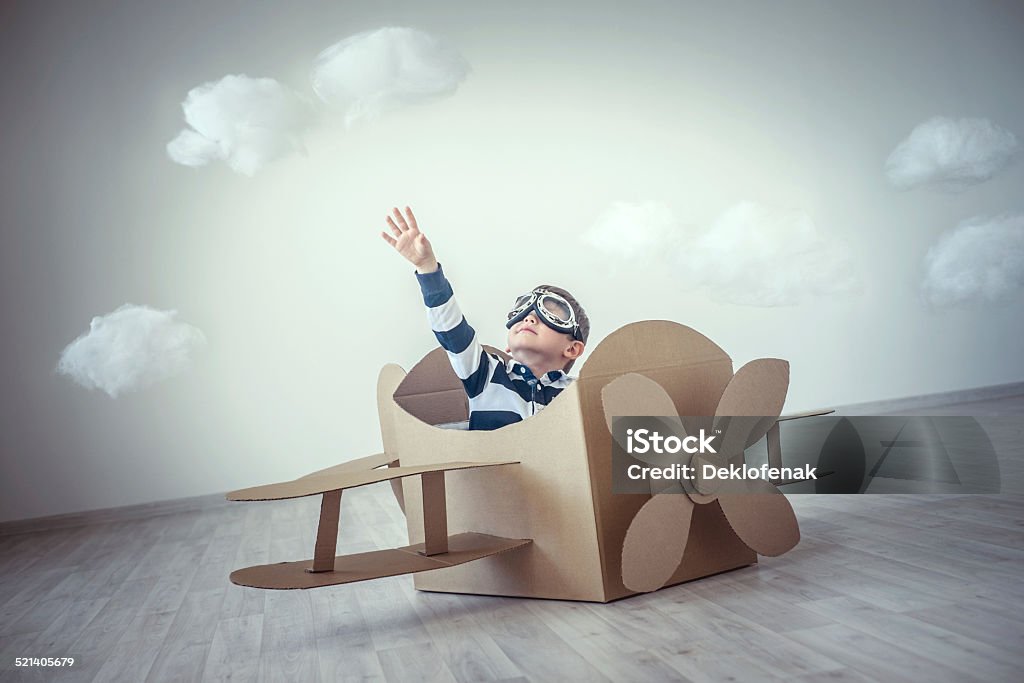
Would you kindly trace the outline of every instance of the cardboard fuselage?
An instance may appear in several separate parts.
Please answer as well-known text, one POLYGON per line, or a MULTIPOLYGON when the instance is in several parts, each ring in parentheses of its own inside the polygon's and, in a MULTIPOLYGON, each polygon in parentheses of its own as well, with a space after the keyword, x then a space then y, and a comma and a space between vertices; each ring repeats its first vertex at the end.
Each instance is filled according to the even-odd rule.
MULTIPOLYGON (((622 550, 626 531, 638 510, 652 497, 645 494, 612 494, 611 475, 612 440, 602 409, 601 389, 625 373, 639 373, 659 383, 671 398, 679 415, 712 415, 733 374, 732 360, 720 347, 692 329, 669 321, 646 321, 625 326, 603 340, 590 355, 576 380, 536 416, 491 432, 474 432, 445 429, 435 426, 467 419, 467 399, 443 349, 435 349, 407 374, 398 365, 388 365, 380 372, 378 402, 385 453, 405 467, 461 460, 479 462, 518 461, 520 465, 451 472, 446 477, 449 532, 471 531, 509 538, 534 539, 530 545, 454 567, 414 575, 415 587, 422 590, 606 602, 634 594, 622 582, 622 550)), ((682 562, 666 586, 756 563, 758 555, 737 538, 716 501, 695 506, 682 562)), ((423 541, 423 513, 419 480, 399 479, 411 544, 423 541)))

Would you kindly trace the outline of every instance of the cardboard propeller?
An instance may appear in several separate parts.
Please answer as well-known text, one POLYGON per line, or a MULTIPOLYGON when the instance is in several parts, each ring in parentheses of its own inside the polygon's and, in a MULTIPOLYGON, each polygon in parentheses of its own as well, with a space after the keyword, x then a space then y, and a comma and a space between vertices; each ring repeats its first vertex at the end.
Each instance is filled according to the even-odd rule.
MULTIPOLYGON (((788 391, 789 364, 780 359, 757 359, 742 367, 727 384, 715 411, 713 428, 722 435, 717 452, 694 455, 696 483, 678 482, 674 492, 657 492, 637 513, 629 525, 622 550, 622 579, 626 587, 639 592, 648 592, 662 587, 675 572, 685 552, 695 505, 719 504, 731 528, 745 545, 759 554, 773 556, 786 552, 799 542, 799 527, 790 503, 772 483, 760 480, 740 480, 738 492, 731 486, 728 493, 717 493, 719 482, 702 478, 705 464, 720 467, 742 460, 744 451, 775 428, 775 452, 778 446, 777 423, 788 391)), ((672 399, 657 382, 638 374, 628 373, 608 383, 601 393, 607 427, 611 431, 613 418, 625 416, 673 416, 678 414, 672 399)))

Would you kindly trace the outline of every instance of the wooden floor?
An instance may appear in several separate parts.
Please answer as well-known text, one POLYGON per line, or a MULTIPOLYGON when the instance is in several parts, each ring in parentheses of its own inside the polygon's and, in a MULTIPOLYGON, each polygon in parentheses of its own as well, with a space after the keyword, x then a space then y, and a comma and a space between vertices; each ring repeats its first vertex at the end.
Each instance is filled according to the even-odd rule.
MULTIPOLYGON (((761 565, 605 605, 415 592, 409 576, 312 591, 262 591, 234 586, 227 579, 230 570, 254 564, 307 558, 313 545, 319 498, 269 503, 236 503, 209 510, 0 538, 0 676, 3 680, 160 681, 220 680, 327 681, 365 678, 392 681, 577 680, 1020 681, 1024 665, 1024 404, 1024 397, 924 411, 977 416, 1000 452, 1004 493, 997 495, 925 496, 800 496, 793 500, 803 532, 800 546, 780 558, 762 558, 761 565), (15 657, 76 657, 72 669, 13 669, 15 657)), ((345 493, 342 518, 342 553, 405 544, 404 522, 385 483, 345 493)))

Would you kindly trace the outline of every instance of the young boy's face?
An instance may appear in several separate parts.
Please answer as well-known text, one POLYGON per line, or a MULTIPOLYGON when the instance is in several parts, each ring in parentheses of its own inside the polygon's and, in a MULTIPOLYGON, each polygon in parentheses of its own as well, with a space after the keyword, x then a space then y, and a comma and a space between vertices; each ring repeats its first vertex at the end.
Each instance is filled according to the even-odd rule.
POLYGON ((528 354, 541 354, 552 359, 564 358, 565 363, 579 355, 570 351, 575 346, 582 350, 583 343, 574 339, 571 334, 558 332, 539 320, 536 312, 531 311, 524 319, 514 324, 508 331, 508 345, 507 350, 516 360, 521 360, 522 351, 528 354))

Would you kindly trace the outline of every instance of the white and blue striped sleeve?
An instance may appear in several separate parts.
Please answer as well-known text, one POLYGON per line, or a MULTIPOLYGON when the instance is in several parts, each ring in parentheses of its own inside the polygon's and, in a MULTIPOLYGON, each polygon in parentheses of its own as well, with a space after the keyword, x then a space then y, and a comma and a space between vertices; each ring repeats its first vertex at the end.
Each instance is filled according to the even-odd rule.
POLYGON ((462 382, 469 398, 474 398, 484 390, 489 378, 494 360, 478 340, 475 330, 469 325, 457 304, 451 286, 439 264, 435 272, 424 274, 416 273, 427 311, 428 321, 439 343, 447 352, 454 371, 462 382))

